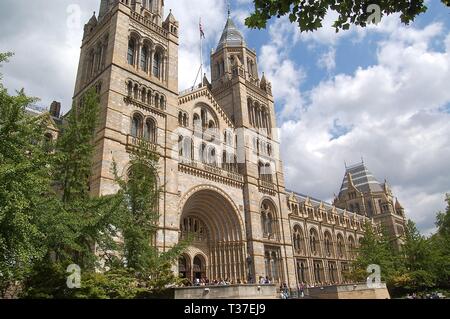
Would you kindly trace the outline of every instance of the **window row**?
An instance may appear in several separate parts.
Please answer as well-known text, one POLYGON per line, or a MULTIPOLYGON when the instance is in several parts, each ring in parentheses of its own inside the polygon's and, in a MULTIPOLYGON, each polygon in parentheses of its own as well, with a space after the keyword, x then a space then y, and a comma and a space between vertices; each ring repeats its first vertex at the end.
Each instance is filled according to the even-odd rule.
POLYGON ((150 41, 146 40, 142 42, 138 41, 137 36, 132 36, 129 38, 128 47, 127 60, 129 65, 131 65, 140 70, 160 80, 165 80, 164 72, 166 68, 165 64, 166 60, 163 49, 159 47, 154 48, 150 41))
MULTIPOLYGON (((219 161, 218 154, 215 147, 211 145, 207 145, 203 142, 198 149, 198 158, 200 162, 213 166, 219 167, 219 163, 222 169, 230 172, 237 173, 239 172, 238 166, 237 159, 236 155, 226 151, 222 152, 222 159, 220 163, 219 161)), ((193 161, 195 159, 194 156, 195 149, 193 140, 189 137, 183 136, 180 135, 178 141, 179 157, 183 160, 193 161)))
POLYGON ((182 220, 181 225, 181 239, 189 239, 193 240, 197 242, 201 242, 207 240, 207 229, 204 223, 198 219, 193 217, 187 217, 182 220))
MULTIPOLYGON (((354 237, 350 235, 347 241, 347 246, 345 243, 344 238, 340 233, 336 237, 336 252, 335 249, 335 244, 332 237, 331 233, 327 231, 324 234, 323 247, 321 247, 320 241, 318 233, 315 228, 311 228, 309 235, 309 250, 311 255, 318 256, 321 254, 321 248, 323 248, 323 252, 325 257, 337 258, 345 258, 349 257, 352 258, 356 255, 356 246, 355 242, 354 237), (348 248, 348 257, 346 248, 348 248)), ((300 226, 296 225, 293 229, 293 243, 294 251, 298 254, 306 254, 306 247, 305 243, 306 239, 300 226)))
POLYGON ((88 82, 93 78, 101 71, 104 69, 106 62, 106 57, 108 45, 108 40, 109 36, 105 35, 104 37, 95 44, 89 49, 86 51, 88 52, 85 58, 84 69, 84 83, 88 82))
POLYGON ((193 119, 194 129, 197 130, 201 128, 203 131, 207 130, 211 130, 215 131, 219 128, 218 125, 218 121, 216 116, 215 115, 209 108, 205 107, 201 107, 200 112, 200 114, 197 112, 194 113, 193 119))
POLYGON ((178 122, 179 126, 184 127, 188 127, 189 123, 189 116, 186 112, 180 111, 178 117, 178 122))
POLYGON ((254 101, 250 98, 248 98, 248 114, 249 122, 254 128, 261 129, 267 133, 265 134, 271 135, 271 129, 272 131, 271 122, 271 117, 268 108, 260 104, 256 101, 254 101))
POLYGON ((259 179, 266 182, 273 183, 273 174, 272 167, 270 163, 264 163, 260 161, 259 163, 258 161, 258 169, 259 179))
MULTIPOLYGON (((299 282, 305 284, 310 283, 325 284, 325 273, 324 262, 320 260, 314 260, 312 264, 313 268, 311 273, 312 277, 310 277, 309 273, 309 269, 307 260, 297 260, 297 277, 299 282)), ((337 263, 333 261, 329 261, 326 263, 328 266, 328 283, 335 284, 339 283, 338 268, 337 263)), ((341 262, 341 269, 343 273, 349 268, 345 263, 341 262)))
POLYGON ((164 110, 166 109, 166 99, 164 95, 156 91, 151 90, 151 89, 138 84, 133 82, 130 79, 127 83, 127 95, 135 100, 159 109, 164 110))
POLYGON ((132 117, 131 136, 143 139, 153 144, 157 144, 157 125, 154 119, 149 117, 145 119, 140 113, 135 113, 132 117))
POLYGON ((272 156, 273 154, 272 148, 272 144, 268 142, 262 141, 261 139, 254 137, 253 140, 253 150, 258 154, 266 155, 268 156, 272 156))

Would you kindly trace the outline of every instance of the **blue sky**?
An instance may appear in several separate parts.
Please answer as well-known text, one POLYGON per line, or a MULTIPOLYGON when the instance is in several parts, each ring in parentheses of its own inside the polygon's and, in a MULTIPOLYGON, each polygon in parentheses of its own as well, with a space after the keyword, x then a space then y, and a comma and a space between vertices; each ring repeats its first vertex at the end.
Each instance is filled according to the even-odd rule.
MULTIPOLYGON (((382 183, 386 178, 409 215, 426 235, 433 231, 435 212, 445 209, 444 194, 450 191, 450 89, 450 10, 438 0, 427 0, 429 10, 409 26, 400 25, 398 16, 385 17, 380 24, 363 29, 354 27, 336 34, 331 25, 333 13, 326 17, 325 26, 314 33, 300 34, 297 27, 284 18, 271 20, 266 30, 248 30, 242 22, 252 9, 252 0, 233 0, 231 4, 233 18, 243 33, 249 46, 257 50, 259 73, 264 72, 273 86, 286 182, 288 188, 329 202, 339 190, 345 170, 344 163, 356 163, 363 157, 368 167, 382 183)), ((67 0, 53 1, 1 0, 0 5, 0 51, 12 51, 16 54, 11 63, 2 68, 6 86, 11 89, 25 88, 29 94, 40 97, 42 105, 49 105, 52 100, 62 101, 66 111, 70 107, 77 67, 83 27, 94 11, 98 11, 100 1, 84 0, 67 0), (67 24, 75 9, 80 9, 80 20, 67 24)), ((201 16, 206 35, 204 54, 207 65, 210 50, 216 47, 227 17, 227 4, 225 0, 166 0, 166 15, 170 8, 180 22, 179 75, 180 91, 192 85, 199 67, 199 38, 198 22, 201 16)))

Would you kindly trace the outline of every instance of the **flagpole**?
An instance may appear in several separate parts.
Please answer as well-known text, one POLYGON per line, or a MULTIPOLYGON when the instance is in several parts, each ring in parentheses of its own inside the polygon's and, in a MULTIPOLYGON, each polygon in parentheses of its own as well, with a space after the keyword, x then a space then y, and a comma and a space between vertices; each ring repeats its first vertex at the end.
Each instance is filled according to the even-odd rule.
MULTIPOLYGON (((200 65, 201 71, 200 77, 201 85, 202 87, 203 83, 203 37, 201 31, 200 34, 200 60, 201 67, 200 65)), ((199 20, 199 24, 201 27, 201 16, 199 20)))

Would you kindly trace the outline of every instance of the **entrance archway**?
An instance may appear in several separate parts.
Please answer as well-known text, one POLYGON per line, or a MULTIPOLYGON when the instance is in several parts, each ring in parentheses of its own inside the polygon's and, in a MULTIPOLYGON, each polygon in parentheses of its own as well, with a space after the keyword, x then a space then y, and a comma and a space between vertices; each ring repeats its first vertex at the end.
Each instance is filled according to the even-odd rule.
POLYGON ((196 255, 193 262, 193 273, 194 279, 199 279, 206 278, 206 262, 202 256, 200 255, 196 255))
POLYGON ((188 197, 182 209, 180 224, 180 230, 181 240, 186 239, 190 239, 191 243, 186 252, 190 257, 192 261, 192 271, 188 277, 193 283, 197 277, 211 280, 228 280, 235 283, 239 281, 243 282, 246 278, 246 251, 245 242, 242 229, 242 224, 237 211, 231 202, 224 195, 215 190, 209 189, 201 189, 188 197))
POLYGON ((178 262, 178 266, 179 276, 182 278, 189 278, 190 274, 190 262, 189 258, 185 255, 183 255, 179 257, 178 262))

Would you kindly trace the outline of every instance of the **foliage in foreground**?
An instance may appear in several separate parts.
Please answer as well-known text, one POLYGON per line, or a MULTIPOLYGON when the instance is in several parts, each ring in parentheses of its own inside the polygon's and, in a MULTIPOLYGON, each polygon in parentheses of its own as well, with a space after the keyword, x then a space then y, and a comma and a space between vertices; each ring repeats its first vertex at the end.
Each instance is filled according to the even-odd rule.
POLYGON ((370 226, 365 226, 365 236, 359 249, 357 258, 352 266, 352 271, 347 275, 353 280, 365 282, 367 275, 366 270, 368 265, 375 264, 380 265, 382 280, 386 282, 391 293, 395 296, 421 291, 430 291, 437 288, 446 290, 450 289, 450 196, 446 195, 446 200, 448 205, 445 213, 439 213, 436 219, 437 233, 428 238, 420 234, 414 222, 408 221, 403 238, 403 244, 401 249, 397 250, 392 247, 387 236, 374 232, 370 226))
MULTIPOLYGON (((401 23, 408 24, 413 21, 419 15, 427 11, 425 0, 419 0, 415 1, 407 0, 375 0, 345 1, 327 0, 317 1, 295 0, 254 0, 255 11, 245 21, 246 25, 251 28, 266 28, 268 20, 274 17, 280 18, 282 16, 288 15, 291 23, 297 23, 301 32, 313 31, 321 28, 325 16, 333 12, 337 12, 337 17, 333 25, 337 31, 350 29, 351 24, 362 27, 366 27, 369 23, 374 22, 376 12, 373 6, 376 5, 380 7, 380 17, 396 13, 400 14, 401 23)), ((445 5, 450 7, 450 0, 440 0, 445 5)))
MULTIPOLYGON (((134 153, 131 161, 132 167, 129 179, 123 180, 116 174, 119 191, 116 195, 97 197, 91 195, 92 166, 99 109, 98 96, 93 89, 87 91, 80 102, 74 105, 67 116, 56 145, 50 145, 44 137, 48 122, 47 116, 29 117, 25 108, 36 100, 19 91, 14 97, 0 84, 0 297, 15 297, 19 290, 24 298, 138 298, 149 297, 162 291, 169 285, 178 283, 178 279, 171 270, 171 266, 186 245, 181 244, 161 254, 151 243, 157 232, 159 190, 156 186, 157 165, 145 166, 151 162, 155 163, 159 159, 150 153, 134 153), (81 289, 67 289, 67 265, 76 264, 81 267, 81 289), (124 246, 119 244, 118 237, 123 238, 124 246)), ((6 61, 11 55, 1 53, 0 62, 6 61)))

